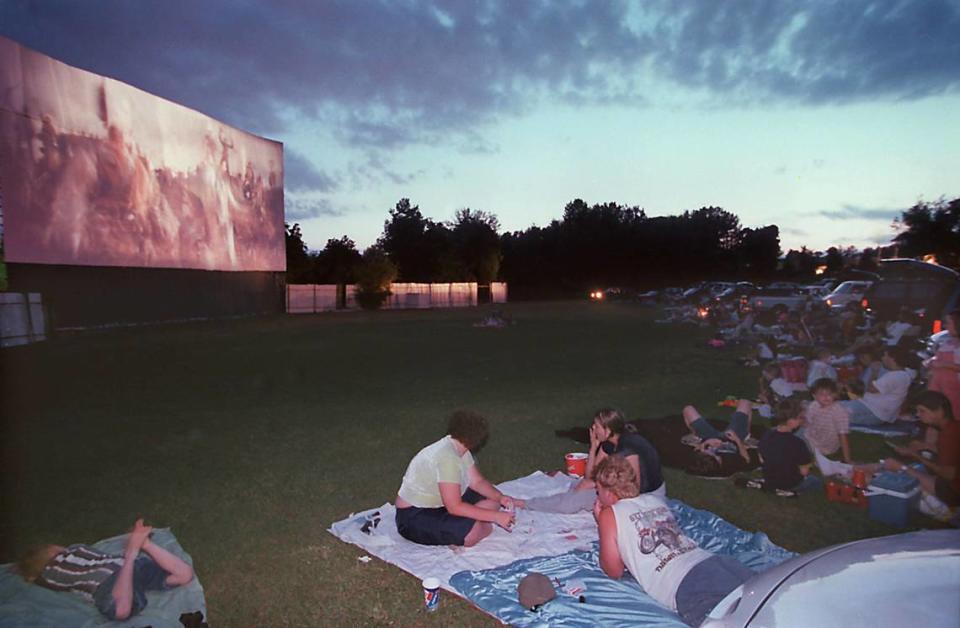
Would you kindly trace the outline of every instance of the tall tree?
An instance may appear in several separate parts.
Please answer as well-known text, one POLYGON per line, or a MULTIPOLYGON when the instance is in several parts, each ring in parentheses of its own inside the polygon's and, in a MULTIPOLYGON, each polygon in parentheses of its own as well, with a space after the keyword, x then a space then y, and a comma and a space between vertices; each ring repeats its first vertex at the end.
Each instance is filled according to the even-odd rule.
POLYGON ((900 256, 918 257, 933 253, 940 264, 960 269, 960 197, 948 202, 942 199, 933 203, 919 202, 912 207, 904 211, 894 224, 900 231, 894 240, 900 247, 900 256))
POLYGON ((346 284, 354 281, 355 271, 361 261, 361 254, 357 251, 354 241, 345 235, 338 239, 328 239, 325 248, 316 255, 315 262, 315 268, 316 280, 320 283, 327 283, 346 284))
POLYGON ((444 271, 445 261, 449 259, 449 233, 445 226, 424 217, 419 207, 411 204, 408 198, 403 198, 389 211, 390 219, 385 221, 383 233, 378 241, 378 245, 387 253, 398 268, 399 278, 405 281, 421 281, 426 282, 439 280, 441 275, 449 274, 449 271, 444 271))
POLYGON ((457 211, 454 219, 449 225, 454 252, 462 274, 462 279, 487 284, 496 280, 501 260, 501 247, 498 233, 500 225, 497 216, 491 213, 464 208, 457 211))
POLYGON ((286 264, 287 263, 286 277, 287 283, 293 284, 310 282, 312 273, 312 266, 307 247, 303 240, 300 226, 297 222, 292 225, 285 223, 286 264))

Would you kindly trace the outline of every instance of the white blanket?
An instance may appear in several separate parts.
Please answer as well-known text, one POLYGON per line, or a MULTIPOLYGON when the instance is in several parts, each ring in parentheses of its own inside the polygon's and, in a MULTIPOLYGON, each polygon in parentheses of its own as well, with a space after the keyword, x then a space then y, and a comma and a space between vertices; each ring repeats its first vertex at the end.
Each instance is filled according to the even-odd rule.
MULTIPOLYGON (((338 538, 359 546, 367 552, 420 578, 437 577, 444 588, 458 594, 449 584, 450 577, 459 571, 488 569, 508 564, 519 559, 562 554, 574 549, 585 549, 598 538, 595 521, 590 513, 564 515, 517 510, 516 522, 511 533, 495 526, 492 534, 474 547, 452 549, 447 546, 426 546, 413 543, 400 536, 395 525, 395 507, 388 503, 379 507, 355 514, 333 524, 328 531, 338 538), (381 520, 376 527, 368 526, 369 534, 363 531, 364 524, 378 512, 381 520)), ((553 494, 570 489, 578 480, 562 474, 551 477, 539 471, 527 476, 499 484, 498 488, 506 494, 523 499, 553 494)))

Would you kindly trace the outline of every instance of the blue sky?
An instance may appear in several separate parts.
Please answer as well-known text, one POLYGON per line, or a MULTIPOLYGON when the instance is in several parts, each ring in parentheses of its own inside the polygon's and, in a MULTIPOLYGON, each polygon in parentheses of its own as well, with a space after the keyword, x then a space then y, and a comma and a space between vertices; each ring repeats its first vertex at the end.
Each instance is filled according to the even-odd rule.
POLYGON ((919 0, 786 2, 778 0, 606 2, 414 2, 256 0, 27 2, 0 0, 0 34, 78 67, 108 75, 285 144, 287 221, 300 223, 309 247, 321 249, 328 238, 350 235, 361 248, 375 242, 395 201, 408 196, 430 218, 447 221, 462 206, 493 212, 508 232, 551 222, 571 199, 639 205, 650 215, 672 214, 714 204, 737 214, 745 226, 780 225, 782 248, 874 245, 891 239, 891 220, 916 201, 960 197, 960 1, 919 0))

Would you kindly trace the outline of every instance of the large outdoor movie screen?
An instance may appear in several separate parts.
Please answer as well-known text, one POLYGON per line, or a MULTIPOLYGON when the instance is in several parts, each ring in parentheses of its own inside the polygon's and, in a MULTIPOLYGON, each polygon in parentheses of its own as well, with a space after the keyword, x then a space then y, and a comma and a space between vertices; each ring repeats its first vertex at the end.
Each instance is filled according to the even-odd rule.
POLYGON ((74 68, 0 37, 0 184, 6 261, 23 263, 180 268, 239 271, 281 271, 285 269, 282 145, 232 128, 202 114, 112 79, 74 68))

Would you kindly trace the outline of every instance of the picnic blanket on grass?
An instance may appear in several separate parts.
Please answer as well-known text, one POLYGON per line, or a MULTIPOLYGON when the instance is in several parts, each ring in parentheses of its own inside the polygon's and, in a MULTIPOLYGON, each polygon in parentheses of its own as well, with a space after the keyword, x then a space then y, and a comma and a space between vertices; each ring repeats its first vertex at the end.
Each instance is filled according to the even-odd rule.
MULTIPOLYGON (((755 449, 749 450, 751 460, 748 464, 737 454, 721 454, 719 463, 711 457, 697 453, 692 447, 681 443, 681 438, 689 432, 679 414, 656 419, 645 419, 630 421, 639 434, 651 442, 659 453, 662 465, 673 468, 682 469, 693 475, 712 478, 727 478, 739 473, 752 471, 760 466, 758 454, 755 449)), ((555 430, 558 437, 571 439, 589 445, 588 427, 575 427, 565 430, 555 430)), ((721 431, 729 427, 727 422, 708 418, 708 422, 721 431)), ((760 426, 751 426, 751 435, 758 439, 766 429, 760 426)))
MULTIPOLYGON (((0 565, 0 628, 27 626, 61 628, 65 626, 90 627, 106 625, 120 627, 182 628, 179 616, 200 611, 205 621, 207 613, 203 589, 197 577, 186 585, 165 591, 147 591, 147 608, 139 614, 123 622, 110 622, 91 604, 72 593, 54 591, 25 581, 12 570, 13 564, 0 565)), ((192 558, 184 551, 169 528, 154 529, 151 541, 180 557, 192 565, 192 558)), ((126 534, 95 542, 92 547, 105 552, 122 555, 126 540, 126 534)))
POLYGON ((918 431, 919 425, 919 421, 908 421, 898 420, 894 422, 874 425, 866 425, 850 424, 850 430, 863 433, 894 437, 899 436, 913 435, 918 431))
MULTIPOLYGON (((437 577, 445 589, 466 598, 485 611, 508 623, 519 625, 619 625, 651 622, 655 625, 682 625, 678 617, 649 598, 630 576, 616 582, 603 575, 598 566, 596 525, 590 512, 567 515, 519 510, 512 534, 496 527, 492 535, 473 548, 455 550, 445 546, 421 546, 403 539, 396 530, 393 505, 385 504, 334 523, 328 531, 342 540, 359 546, 367 552, 420 578, 437 577), (579 580, 587 586, 585 604, 580 604, 577 597, 559 593, 558 598, 543 608, 539 617, 527 612, 517 602, 516 585, 527 571, 539 571, 563 582, 579 580)), ((696 509, 675 500, 668 500, 682 530, 706 550, 735 556, 754 570, 761 571, 795 555, 772 543, 764 533, 746 532, 710 512, 696 509)), ((562 474, 552 477, 539 472, 498 485, 499 489, 516 497, 525 498, 568 490, 578 481, 562 474)))

